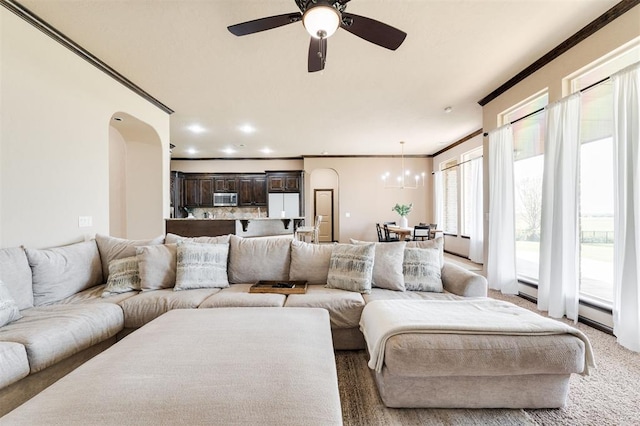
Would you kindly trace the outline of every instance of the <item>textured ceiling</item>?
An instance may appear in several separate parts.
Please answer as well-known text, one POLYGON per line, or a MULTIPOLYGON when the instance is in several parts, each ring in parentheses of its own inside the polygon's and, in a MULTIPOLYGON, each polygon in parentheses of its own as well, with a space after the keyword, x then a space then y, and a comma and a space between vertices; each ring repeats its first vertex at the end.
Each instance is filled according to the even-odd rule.
POLYGON ((399 141, 406 141, 405 154, 431 154, 482 127, 482 110, 478 101, 617 3, 612 0, 351 0, 346 11, 385 22, 408 33, 405 43, 395 52, 373 45, 341 29, 329 39, 325 71, 309 74, 306 69, 309 37, 301 23, 238 38, 227 31, 226 26, 249 20, 297 11, 294 0, 20 0, 21 4, 176 112, 171 117, 171 142, 176 146, 172 156, 185 158, 286 157, 305 155, 382 155, 399 153, 399 141), (196 123, 205 130, 196 135, 187 128, 196 123), (249 123, 256 131, 246 135, 239 128, 249 123), (449 113, 443 112, 448 105, 454 109, 449 113), (223 152, 233 147, 234 155, 223 152))

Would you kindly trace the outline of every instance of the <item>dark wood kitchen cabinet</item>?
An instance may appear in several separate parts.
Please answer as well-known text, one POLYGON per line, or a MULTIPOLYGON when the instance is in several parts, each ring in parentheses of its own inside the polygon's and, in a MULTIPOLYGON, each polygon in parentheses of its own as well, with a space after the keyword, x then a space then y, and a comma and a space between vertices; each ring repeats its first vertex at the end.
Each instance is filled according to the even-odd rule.
POLYGON ((183 198, 184 206, 189 207, 213 207, 214 182, 212 175, 203 174, 185 174, 183 178, 183 198))
POLYGON ((243 174, 238 179, 238 206, 250 206, 261 207, 267 205, 267 180, 264 174, 253 175, 247 174, 243 174))
POLYGON ((233 193, 238 192, 238 180, 236 174, 232 175, 213 175, 215 192, 218 193, 233 193))
POLYGON ((297 193, 301 192, 302 182, 302 172, 298 171, 291 172, 267 172, 268 184, 268 192, 280 192, 297 193))

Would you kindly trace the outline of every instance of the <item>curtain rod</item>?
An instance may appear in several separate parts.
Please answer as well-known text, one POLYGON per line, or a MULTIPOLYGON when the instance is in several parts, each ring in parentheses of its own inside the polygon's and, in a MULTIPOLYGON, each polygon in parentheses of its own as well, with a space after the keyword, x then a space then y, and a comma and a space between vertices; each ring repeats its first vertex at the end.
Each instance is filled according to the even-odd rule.
MULTIPOLYGON (((445 168, 438 171, 441 171, 439 172, 452 168, 457 167, 463 164, 476 160, 483 158, 483 156, 479 156, 472 159, 467 160, 456 164, 445 168)), ((435 171, 431 173, 432 175, 435 174, 435 171)))
MULTIPOLYGON (((546 107, 542 107, 521 117, 520 117, 509 123, 510 124, 514 124, 531 116, 541 112, 545 110, 546 107)), ((589 85, 584 88, 580 89, 579 92, 580 93, 584 92, 596 86, 609 80, 611 78, 608 76, 589 85)), ((489 133, 485 132, 482 137, 487 137, 489 133)))

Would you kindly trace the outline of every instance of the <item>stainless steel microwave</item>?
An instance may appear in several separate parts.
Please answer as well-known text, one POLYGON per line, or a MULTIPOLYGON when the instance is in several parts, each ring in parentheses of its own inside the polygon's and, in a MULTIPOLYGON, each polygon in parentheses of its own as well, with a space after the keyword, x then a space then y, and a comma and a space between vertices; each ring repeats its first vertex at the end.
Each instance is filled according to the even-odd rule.
POLYGON ((229 206, 237 206, 237 193, 214 193, 214 197, 213 202, 214 206, 218 207, 229 206))

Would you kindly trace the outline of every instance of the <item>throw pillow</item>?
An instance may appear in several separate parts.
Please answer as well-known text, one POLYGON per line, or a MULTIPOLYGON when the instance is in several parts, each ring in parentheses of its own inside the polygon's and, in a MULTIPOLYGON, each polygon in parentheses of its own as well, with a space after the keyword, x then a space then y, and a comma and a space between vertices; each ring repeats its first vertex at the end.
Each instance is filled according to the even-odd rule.
POLYGON ((101 297, 107 297, 116 294, 139 290, 141 289, 140 284, 140 280, 137 255, 125 258, 112 260, 109 264, 109 276, 107 283, 101 297))
POLYGON ((4 281, 20 310, 34 307, 32 276, 32 271, 30 267, 23 247, 10 248, 0 249, 0 280, 4 281))
POLYGON ((441 269, 439 259, 439 252, 437 248, 405 248, 403 268, 405 286, 407 290, 416 291, 439 292, 443 292, 443 285, 441 279, 441 269))
POLYGON ((423 241, 413 241, 407 242, 406 248, 434 248, 438 249, 439 253, 439 261, 441 269, 444 265, 444 238, 440 236, 439 238, 423 241))
POLYGON ((289 275, 290 280, 302 280, 306 281, 310 284, 326 284, 328 276, 330 260, 334 245, 332 244, 312 244, 296 240, 291 241, 291 263, 289 275))
POLYGON ((176 244, 162 244, 158 245, 140 246, 136 248, 140 278, 140 286, 142 291, 146 291, 170 288, 174 287, 176 278, 177 248, 176 244))
POLYGON ((9 323, 22 318, 21 314, 15 301, 10 294, 8 289, 4 283, 0 280, 0 327, 1 327, 9 323))
POLYGON ((95 236, 102 264, 103 276, 105 282, 108 278, 109 268, 109 264, 112 260, 134 256, 136 255, 136 247, 141 246, 164 244, 164 236, 162 235, 153 239, 145 240, 134 240, 119 238, 98 234, 95 236))
POLYGON ((333 249, 331 256, 326 287, 339 289, 363 293, 370 293, 375 253, 375 243, 358 245, 344 244, 336 244, 333 249))
POLYGON ((184 237, 176 234, 168 233, 165 238, 165 244, 176 244, 183 241, 192 242, 214 244, 229 244, 230 235, 226 235, 214 237, 203 236, 199 237, 184 237))
POLYGON ((256 238, 244 238, 234 235, 230 235, 228 278, 230 283, 255 283, 260 280, 289 280, 289 275, 291 252, 291 239, 278 237, 256 238))
POLYGON ((35 306, 53 303, 75 294, 91 287, 104 283, 98 249, 95 240, 47 249, 34 249, 24 248, 32 271, 32 281, 35 306))
POLYGON ((227 275, 227 262, 229 250, 229 244, 213 244, 181 242, 177 247, 177 259, 176 282, 174 291, 199 288, 223 288, 229 286, 227 275))
MULTIPOLYGON (((394 242, 376 243, 372 280, 372 286, 375 287, 398 291, 405 291, 403 269, 404 251, 407 243, 403 242, 394 242)), ((351 239, 351 242, 355 244, 366 244, 366 242, 359 241, 351 239)))

